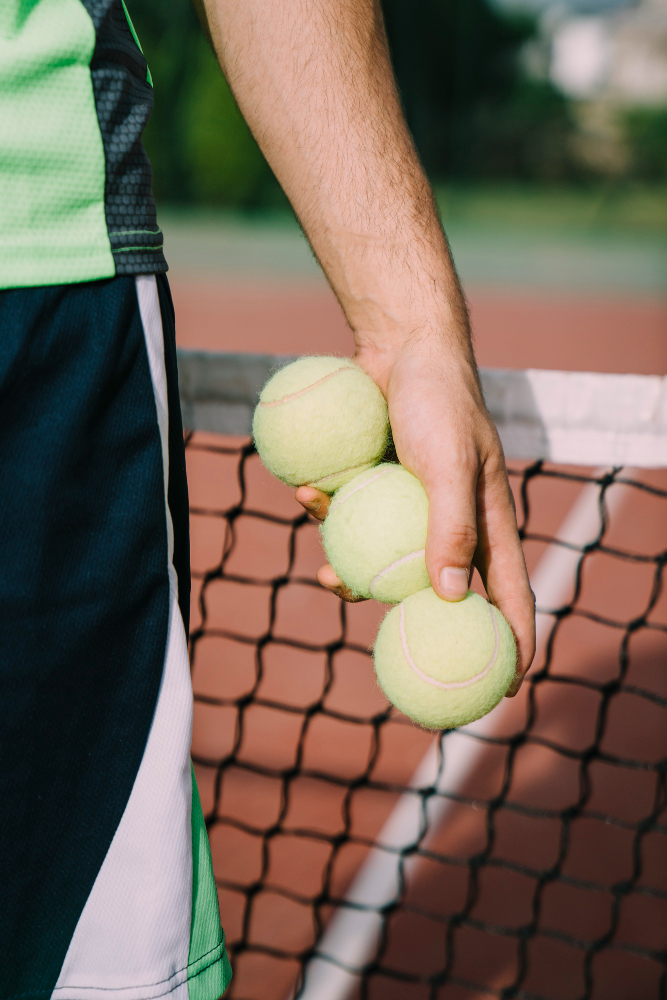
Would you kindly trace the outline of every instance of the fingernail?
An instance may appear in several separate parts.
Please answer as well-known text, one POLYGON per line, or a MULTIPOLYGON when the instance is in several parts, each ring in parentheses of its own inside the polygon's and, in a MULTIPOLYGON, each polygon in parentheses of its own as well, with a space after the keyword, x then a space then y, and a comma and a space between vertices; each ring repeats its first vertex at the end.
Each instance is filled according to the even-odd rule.
POLYGON ((512 681, 506 693, 506 697, 512 698, 516 696, 521 687, 523 679, 523 675, 516 674, 512 681))
POLYGON ((466 569, 451 567, 446 567, 441 571, 440 578, 440 584, 446 599, 454 601, 460 600, 466 595, 468 588, 468 573, 466 569))
POLYGON ((317 512, 320 508, 321 505, 319 501, 315 500, 311 501, 302 501, 302 505, 312 512, 317 512))

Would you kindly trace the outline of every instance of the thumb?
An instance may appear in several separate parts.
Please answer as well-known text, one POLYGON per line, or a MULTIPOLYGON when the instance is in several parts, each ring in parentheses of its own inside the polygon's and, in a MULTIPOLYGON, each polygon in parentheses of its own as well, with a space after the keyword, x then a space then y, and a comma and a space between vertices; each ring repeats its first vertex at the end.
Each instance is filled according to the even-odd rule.
POLYGON ((467 593, 472 561, 477 544, 476 509, 476 472, 454 481, 433 487, 428 493, 429 503, 428 532, 425 552, 427 569, 433 589, 443 600, 460 601, 467 593))

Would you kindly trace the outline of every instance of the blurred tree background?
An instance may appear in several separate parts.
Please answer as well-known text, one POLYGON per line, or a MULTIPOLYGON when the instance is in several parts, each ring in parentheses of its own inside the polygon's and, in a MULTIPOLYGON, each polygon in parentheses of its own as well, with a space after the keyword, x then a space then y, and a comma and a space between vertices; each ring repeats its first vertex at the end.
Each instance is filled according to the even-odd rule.
MULTIPOLYGON (((586 153, 586 127, 579 104, 556 87, 546 73, 528 72, 526 54, 539 45, 540 23, 535 15, 513 13, 482 0, 382 0, 395 69, 408 121, 427 171, 435 182, 493 183, 514 182, 536 185, 576 185, 624 180, 664 183, 667 179, 667 109, 641 106, 619 111, 614 120, 615 160, 586 153)), ((264 210, 283 206, 286 201, 234 102, 189 0, 127 0, 155 82, 155 109, 144 139, 154 166, 154 189, 159 201, 183 205, 264 210)))
POLYGON ((128 7, 150 67, 155 87, 154 111, 145 133, 145 144, 153 165, 155 195, 158 201, 186 205, 206 204, 224 207, 268 207, 281 197, 278 186, 241 115, 225 81, 195 12, 189 0, 162 0, 158 3, 135 0, 128 7))

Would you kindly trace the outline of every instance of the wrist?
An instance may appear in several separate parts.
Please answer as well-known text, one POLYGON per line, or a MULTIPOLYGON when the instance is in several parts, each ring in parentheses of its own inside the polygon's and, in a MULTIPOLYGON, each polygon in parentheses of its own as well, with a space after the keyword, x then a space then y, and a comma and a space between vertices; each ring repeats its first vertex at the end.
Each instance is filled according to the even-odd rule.
POLYGON ((464 374, 478 385, 478 376, 467 321, 463 327, 460 323, 453 324, 450 317, 448 322, 441 320, 408 330, 377 333, 355 332, 355 360, 376 382, 386 396, 393 376, 399 370, 428 368, 431 372, 438 371, 446 378, 456 372, 464 374))

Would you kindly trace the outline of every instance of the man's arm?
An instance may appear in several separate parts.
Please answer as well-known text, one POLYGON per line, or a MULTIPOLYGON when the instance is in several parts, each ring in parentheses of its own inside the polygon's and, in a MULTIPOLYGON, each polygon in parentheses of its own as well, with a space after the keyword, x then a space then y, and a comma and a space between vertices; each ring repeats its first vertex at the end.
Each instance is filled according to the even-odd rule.
MULTIPOLYGON (((429 533, 425 557, 432 585, 441 598, 456 600, 465 595, 470 564, 477 566, 492 601, 504 612, 518 639, 520 676, 529 667, 534 651, 534 610, 500 443, 483 401, 472 349, 466 308, 428 182, 416 154, 403 117, 393 74, 378 0, 196 0, 203 9, 220 63, 240 108, 291 203, 354 332, 357 362, 373 377, 386 395, 398 458, 423 483, 429 498, 429 533)), ((296 498, 325 514, 327 500, 316 491, 302 486, 296 498)), ((340 590, 340 581, 325 572, 321 580, 331 588, 340 590)))

